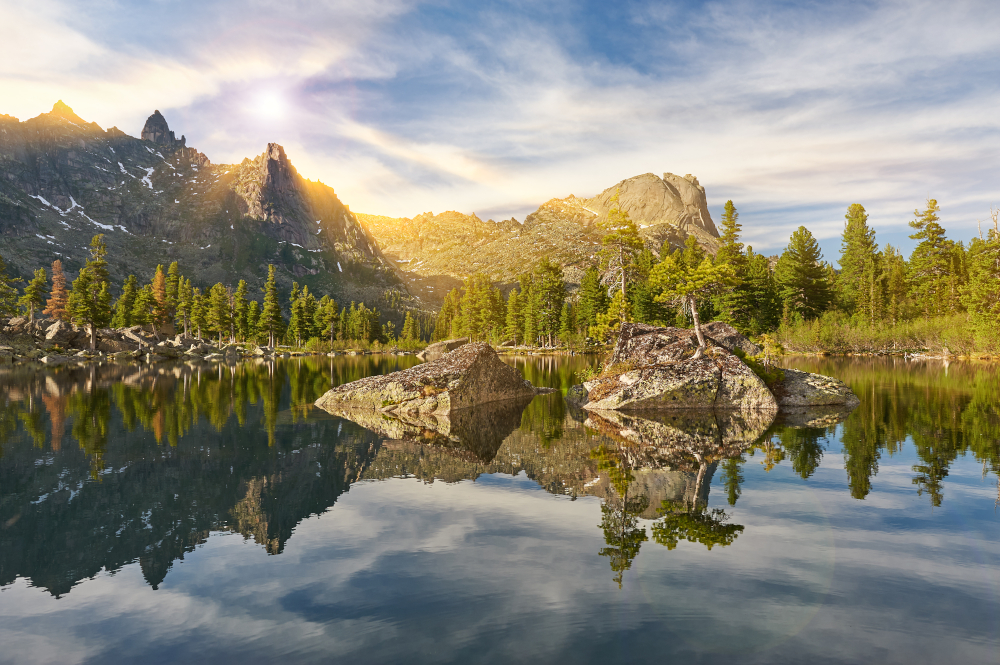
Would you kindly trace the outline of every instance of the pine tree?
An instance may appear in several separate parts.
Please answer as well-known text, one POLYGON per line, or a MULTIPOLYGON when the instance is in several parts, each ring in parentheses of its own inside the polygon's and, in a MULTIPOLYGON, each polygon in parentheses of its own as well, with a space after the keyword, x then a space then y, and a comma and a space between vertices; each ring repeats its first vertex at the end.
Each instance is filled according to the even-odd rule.
POLYGON ((986 237, 975 238, 970 244, 968 252, 968 284, 962 301, 968 309, 970 322, 981 342, 995 347, 1000 339, 1000 227, 997 223, 998 215, 994 213, 995 229, 990 229, 986 237))
POLYGON ((596 324, 598 314, 606 312, 610 301, 605 287, 601 282, 601 276, 596 266, 589 266, 581 280, 578 304, 577 321, 583 334, 589 334, 589 327, 596 324))
POLYGON ((30 322, 34 320, 34 314, 36 306, 40 308, 45 302, 45 297, 47 290, 47 275, 44 268, 40 268, 35 270, 33 279, 26 285, 23 295, 19 300, 19 304, 27 310, 30 322))
POLYGON ((338 327, 338 322, 339 316, 337 303, 328 296, 325 295, 320 299, 314 319, 317 336, 325 336, 330 338, 331 346, 335 340, 338 327))
POLYGON ((651 284, 659 290, 658 300, 665 303, 672 302, 682 305, 690 311, 699 345, 694 357, 696 359, 701 357, 706 346, 698 314, 698 299, 708 298, 723 289, 732 285, 734 279, 732 266, 726 263, 714 264, 708 257, 696 268, 689 268, 669 255, 654 268, 650 278, 651 284))
POLYGON ((169 321, 173 321, 176 316, 181 280, 178 263, 177 261, 173 261, 169 266, 166 278, 166 296, 168 311, 169 321))
POLYGON ((16 314, 18 297, 16 284, 23 280, 19 278, 13 278, 7 275, 7 266, 2 257, 0 257, 0 316, 12 316, 16 314))
POLYGON ((800 226, 792 235, 789 243, 778 262, 775 273, 782 299, 789 304, 791 310, 808 319, 816 318, 826 310, 831 300, 831 296, 826 269, 822 262, 822 256, 818 243, 812 235, 804 226, 800 226))
POLYGON ((725 210, 720 222, 722 230, 720 238, 720 247, 715 258, 715 265, 730 265, 732 276, 732 287, 721 292, 712 299, 718 319, 729 323, 745 334, 751 330, 754 313, 753 305, 746 283, 749 264, 740 235, 742 228, 738 221, 739 215, 733 203, 730 199, 725 206, 725 210))
POLYGON ((618 192, 609 200, 612 205, 605 221, 598 223, 605 232, 602 242, 603 249, 599 253, 602 268, 619 284, 619 289, 624 297, 635 270, 635 258, 644 245, 636 226, 627 213, 621 209, 618 198, 618 192))
MULTIPOLYGON (((782 312, 782 303, 777 284, 768 257, 755 253, 749 245, 746 249, 747 267, 742 286, 744 290, 752 313, 747 330, 750 334, 757 335, 776 328, 780 323, 782 312)), ((707 314, 703 310, 699 313, 707 320, 707 314)))
POLYGON ((159 328, 170 322, 173 318, 171 305, 167 293, 167 285, 166 278, 163 272, 162 265, 157 265, 155 273, 150 285, 153 298, 151 314, 151 318, 152 330, 156 338, 159 339, 159 328))
POLYGON ((446 340, 451 333, 453 321, 459 312, 461 295, 458 289, 452 289, 446 296, 435 322, 433 337, 435 341, 446 340))
POLYGON ((884 281, 884 290, 885 314, 890 324, 894 326, 903 320, 904 306, 909 291, 908 278, 908 269, 905 259, 897 249, 887 244, 881 253, 880 263, 883 267, 884 281))
POLYGON ((151 284, 146 284, 142 288, 137 290, 130 315, 131 321, 131 325, 149 325, 153 320, 153 312, 155 304, 155 299, 151 284))
POLYGON ((573 313, 570 301, 564 301, 560 319, 559 338, 564 342, 568 342, 575 330, 575 325, 573 313))
POLYGON ((419 338, 419 331, 415 331, 416 323, 411 313, 408 310, 405 314, 403 327, 401 332, 400 339, 404 341, 412 341, 419 338))
POLYGON ((111 325, 114 328, 125 328, 133 325, 132 320, 132 311, 134 307, 138 289, 136 275, 129 275, 126 280, 123 286, 122 292, 115 304, 111 325))
POLYGON ((235 335, 238 341, 247 341, 249 338, 248 311, 249 307, 248 294, 248 286, 245 280, 240 279, 233 297, 233 315, 235 327, 235 335))
POLYGON ((505 337, 516 344, 520 344, 523 340, 524 328, 524 319, 519 291, 516 289, 511 289, 507 301, 505 323, 505 337))
POLYGON ((259 341, 260 331, 259 322, 261 314, 260 303, 255 300, 251 300, 248 305, 246 318, 247 332, 247 340, 255 342, 259 341))
POLYGON ((537 328, 537 334, 547 338, 549 346, 553 344, 554 339, 559 333, 561 315, 566 294, 562 268, 559 264, 549 261, 547 257, 542 258, 535 270, 535 282, 533 312, 537 328))
POLYGON ((936 200, 928 198, 925 212, 914 210, 915 218, 909 224, 916 232, 909 238, 920 241, 912 252, 909 263, 911 292, 918 307, 923 311, 925 318, 939 314, 947 307, 946 296, 948 291, 946 282, 950 259, 950 248, 945 236, 945 231, 939 223, 938 213, 940 209, 936 200))
POLYGON ((277 336, 281 334, 284 324, 284 320, 277 291, 275 280, 275 266, 269 265, 267 280, 263 289, 264 299, 259 325, 261 332, 268 334, 269 345, 273 348, 277 336))
POLYGON ((881 275, 881 267, 879 263, 878 245, 875 241, 875 231, 867 225, 868 215, 862 205, 856 203, 849 206, 845 215, 845 225, 842 238, 838 291, 840 304, 848 313, 861 312, 863 319, 869 319, 872 312, 876 307, 873 298, 880 299, 881 293, 873 294, 872 290, 881 275))
POLYGON ((103 234, 97 234, 92 239, 90 246, 90 255, 73 284, 73 288, 68 300, 68 310, 75 323, 88 326, 90 333, 90 346, 92 351, 96 349, 96 329, 109 323, 111 316, 110 302, 111 298, 108 277, 108 265, 106 259, 107 252, 103 234))
POLYGON ((176 313, 176 317, 180 319, 183 325, 184 336, 188 337, 190 333, 189 326, 193 303, 193 289, 190 279, 181 277, 179 281, 176 313))
POLYGON ((223 336, 230 333, 232 321, 232 313, 228 289, 222 283, 216 283, 209 291, 207 304, 206 319, 208 329, 216 333, 220 346, 223 342, 223 336))
POLYGON ((190 319, 192 327, 197 331, 197 338, 203 341, 203 331, 208 329, 207 316, 207 304, 205 296, 202 294, 199 288, 196 287, 192 289, 191 309, 190 319))
POLYGON ((53 318, 62 320, 66 320, 70 317, 67 311, 68 297, 67 284, 61 261, 57 259, 52 264, 52 290, 43 313, 53 318))

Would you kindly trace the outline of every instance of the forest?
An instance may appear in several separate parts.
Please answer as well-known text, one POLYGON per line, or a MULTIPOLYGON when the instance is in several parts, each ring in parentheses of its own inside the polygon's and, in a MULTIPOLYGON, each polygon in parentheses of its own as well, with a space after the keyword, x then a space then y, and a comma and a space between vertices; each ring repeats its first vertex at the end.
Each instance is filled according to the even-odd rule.
POLYGON ((109 283, 107 251, 101 234, 92 239, 89 259, 71 284, 57 259, 49 272, 40 267, 21 289, 0 260, 0 315, 12 316, 20 312, 33 318, 36 311, 93 329, 104 327, 153 326, 154 330, 170 327, 196 337, 241 343, 280 344, 317 351, 357 346, 388 345, 416 349, 428 341, 462 337, 492 342, 541 347, 595 347, 611 340, 622 321, 686 327, 713 320, 725 321, 750 337, 772 334, 790 351, 866 353, 932 351, 970 355, 995 353, 1000 343, 1000 233, 997 210, 992 213, 992 227, 967 243, 949 239, 940 223, 938 202, 930 198, 910 223, 917 244, 908 258, 891 245, 879 246, 863 205, 855 203, 847 208, 837 267, 823 259, 817 240, 805 226, 798 227, 779 256, 764 256, 742 242, 739 215, 732 201, 726 202, 718 251, 712 257, 689 236, 683 249, 661 248, 659 255, 646 247, 629 215, 615 204, 603 225, 602 247, 574 292, 566 280, 561 266, 544 258, 506 291, 484 274, 475 274, 449 293, 436 317, 399 307, 398 297, 385 303, 403 320, 399 331, 386 312, 359 302, 340 306, 328 295, 319 296, 295 282, 285 298, 277 290, 273 265, 261 294, 251 294, 246 283, 199 288, 181 273, 178 263, 158 267, 147 284, 130 275, 118 289, 109 283))
POLYGON ((689 327, 697 321, 723 320, 750 337, 772 332, 791 351, 868 352, 936 350, 969 354, 997 352, 1000 338, 1000 232, 996 210, 991 228, 967 244, 947 238, 939 219, 938 201, 930 198, 910 223, 917 245, 908 258, 890 244, 880 248, 864 207, 856 202, 846 210, 838 267, 824 260, 815 237, 804 225, 795 230, 780 256, 764 256, 742 242, 739 215, 732 201, 726 202, 719 250, 713 258, 689 236, 684 249, 662 248, 658 256, 642 243, 636 226, 624 211, 614 208, 609 215, 598 261, 587 268, 577 293, 569 293, 560 267, 543 259, 532 271, 524 273, 506 297, 483 275, 470 276, 463 288, 449 292, 435 324, 434 339, 467 335, 475 339, 543 346, 607 343, 622 321, 689 327))

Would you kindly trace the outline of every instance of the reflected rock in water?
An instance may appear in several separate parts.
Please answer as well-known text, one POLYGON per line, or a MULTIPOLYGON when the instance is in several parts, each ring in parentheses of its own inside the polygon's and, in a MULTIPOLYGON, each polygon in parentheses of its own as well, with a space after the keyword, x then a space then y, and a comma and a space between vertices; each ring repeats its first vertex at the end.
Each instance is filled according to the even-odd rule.
POLYGON ((834 426, 844 421, 852 412, 854 407, 841 404, 782 409, 774 424, 797 429, 810 428, 825 428, 834 426))
POLYGON ((406 412, 393 414, 368 409, 340 408, 332 404, 324 408, 330 413, 352 421, 391 440, 386 445, 397 445, 405 443, 432 444, 470 453, 478 460, 487 463, 492 461, 504 440, 520 425, 523 411, 533 399, 529 397, 485 404, 465 409, 454 410, 449 414, 439 414, 406 412))
POLYGON ((617 411, 590 411, 585 425, 627 445, 632 468, 657 468, 665 466, 677 467, 685 465, 685 460, 695 461, 704 458, 719 459, 737 456, 750 447, 771 425, 775 417, 774 412, 692 411, 645 413, 641 416, 617 411))

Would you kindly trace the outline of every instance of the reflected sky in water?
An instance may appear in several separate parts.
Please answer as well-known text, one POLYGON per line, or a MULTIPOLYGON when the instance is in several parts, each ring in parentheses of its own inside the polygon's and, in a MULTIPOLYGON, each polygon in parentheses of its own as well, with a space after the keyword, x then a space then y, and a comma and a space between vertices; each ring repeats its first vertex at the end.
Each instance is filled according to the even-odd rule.
MULTIPOLYGON (((491 459, 462 428, 451 442, 417 433, 393 440, 308 406, 334 382, 409 366, 412 358, 343 357, 204 368, 111 366, 79 370, 4 370, 0 442, 0 662, 328 662, 339 658, 365 662, 693 662, 716 663, 995 662, 1000 639, 1000 558, 997 554, 1000 373, 988 365, 896 364, 877 360, 795 359, 796 366, 840 376, 855 388, 863 404, 851 415, 796 415, 770 425, 596 419, 569 407, 558 394, 537 397, 509 427, 491 459)), ((534 383, 566 389, 586 359, 528 357, 516 362, 534 383)))

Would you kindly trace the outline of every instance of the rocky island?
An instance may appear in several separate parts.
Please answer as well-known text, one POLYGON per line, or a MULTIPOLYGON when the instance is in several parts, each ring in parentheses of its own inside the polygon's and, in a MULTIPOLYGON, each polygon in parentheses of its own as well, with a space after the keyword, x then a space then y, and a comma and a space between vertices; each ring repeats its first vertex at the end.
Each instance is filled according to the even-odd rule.
POLYGON ((729 325, 721 322, 713 322, 702 327, 706 344, 702 357, 696 357, 699 342, 694 330, 654 326, 638 323, 623 323, 611 355, 599 377, 571 389, 566 399, 589 411, 639 411, 703 409, 750 411, 776 413, 779 407, 804 407, 840 405, 850 409, 858 405, 858 399, 846 384, 834 378, 792 370, 784 370, 781 377, 769 386, 736 354, 760 351, 755 345, 729 325))

